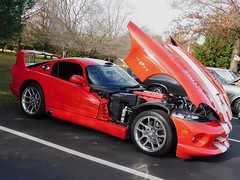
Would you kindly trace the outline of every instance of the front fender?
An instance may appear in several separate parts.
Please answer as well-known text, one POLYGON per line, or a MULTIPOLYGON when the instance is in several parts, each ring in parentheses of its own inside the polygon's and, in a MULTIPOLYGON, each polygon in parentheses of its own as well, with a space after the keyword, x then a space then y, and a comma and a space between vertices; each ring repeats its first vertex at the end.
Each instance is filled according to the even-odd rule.
MULTIPOLYGON (((156 109, 161 110, 169 114, 170 116, 170 109, 171 109, 173 105, 159 102, 145 102, 147 103, 143 103, 138 106, 136 106, 133 110, 132 108, 132 113, 129 117, 128 120, 129 124, 128 122, 129 127, 130 127, 131 127, 133 121, 138 114, 142 112, 147 110, 151 110, 156 109)), ((130 130, 132 128, 129 128, 129 129, 127 133, 127 139, 130 138, 131 135, 130 130)))
POLYGON ((133 111, 130 117, 130 121, 128 122, 130 122, 140 113, 147 110, 159 109, 169 114, 170 114, 170 110, 173 106, 174 105, 158 102, 145 102, 147 103, 143 103, 133 109, 133 111))

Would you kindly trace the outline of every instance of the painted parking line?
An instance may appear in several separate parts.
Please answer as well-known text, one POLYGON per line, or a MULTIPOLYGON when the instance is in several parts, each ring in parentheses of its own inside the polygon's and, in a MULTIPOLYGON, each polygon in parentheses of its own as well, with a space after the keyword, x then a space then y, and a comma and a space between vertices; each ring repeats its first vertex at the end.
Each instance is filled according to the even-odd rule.
POLYGON ((79 152, 65 147, 52 143, 39 138, 34 137, 18 131, 1 126, 0 125, 0 130, 10 133, 35 142, 45 145, 50 147, 76 156, 82 158, 98 163, 106 166, 120 170, 134 175, 148 179, 155 180, 162 180, 164 179, 155 176, 138 171, 121 165, 107 161, 103 159, 98 158, 90 155, 79 152))

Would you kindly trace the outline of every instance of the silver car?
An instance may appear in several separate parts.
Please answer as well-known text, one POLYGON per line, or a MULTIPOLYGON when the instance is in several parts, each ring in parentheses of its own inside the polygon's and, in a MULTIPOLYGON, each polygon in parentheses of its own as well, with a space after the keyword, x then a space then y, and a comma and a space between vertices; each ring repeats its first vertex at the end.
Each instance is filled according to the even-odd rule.
MULTIPOLYGON (((227 81, 218 73, 220 69, 216 68, 207 68, 214 76, 222 85, 228 96, 231 103, 232 110, 234 115, 238 117, 240 120, 240 87, 238 83, 239 79, 238 77, 231 81, 227 81)), ((233 73, 232 71, 226 69, 226 70, 225 73, 225 74, 230 73, 229 75, 233 73)), ((225 69, 221 69, 224 70, 225 70, 225 69)), ((234 77, 233 75, 232 78, 234 77)), ((222 70, 221 72, 223 72, 222 70)))

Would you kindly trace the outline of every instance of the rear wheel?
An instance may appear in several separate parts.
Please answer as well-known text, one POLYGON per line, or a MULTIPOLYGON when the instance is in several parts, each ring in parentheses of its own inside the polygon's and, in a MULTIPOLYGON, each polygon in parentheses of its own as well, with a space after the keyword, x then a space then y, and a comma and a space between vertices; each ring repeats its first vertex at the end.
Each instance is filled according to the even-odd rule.
POLYGON ((164 94, 167 94, 167 90, 164 86, 158 85, 153 85, 148 89, 151 91, 164 94))
POLYGON ((30 83, 26 85, 25 85, 22 92, 21 97, 21 106, 25 114, 31 117, 32 118, 38 118, 42 117, 45 113, 45 107, 44 96, 41 86, 36 83, 30 83))
POLYGON ((159 110, 148 110, 139 114, 134 120, 131 129, 131 133, 132 139, 138 150, 146 154, 154 156, 160 156, 166 153, 172 149, 176 144, 176 131, 173 123, 168 114, 163 111, 159 110))

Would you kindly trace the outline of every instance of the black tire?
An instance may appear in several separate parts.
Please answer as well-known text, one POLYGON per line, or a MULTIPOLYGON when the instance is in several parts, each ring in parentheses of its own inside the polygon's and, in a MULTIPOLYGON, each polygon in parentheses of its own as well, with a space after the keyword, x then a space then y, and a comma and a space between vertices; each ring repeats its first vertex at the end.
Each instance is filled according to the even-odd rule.
POLYGON ((237 99, 234 103, 233 110, 234 114, 240 119, 240 99, 237 99))
POLYGON ((41 86, 36 83, 30 83, 26 85, 23 88, 20 101, 23 112, 28 116, 32 118, 39 118, 44 116, 45 114, 45 103, 44 96, 41 86))
POLYGON ((131 134, 133 143, 134 143, 139 151, 152 156, 161 156, 170 151, 174 147, 176 146, 176 130, 174 125, 172 121, 167 113, 163 111, 154 109, 156 110, 150 110, 144 111, 137 115, 132 124, 131 129, 131 134))
POLYGON ((168 91, 164 86, 158 85, 153 85, 148 88, 149 90, 150 91, 157 92, 158 93, 167 94, 168 92, 168 91))

